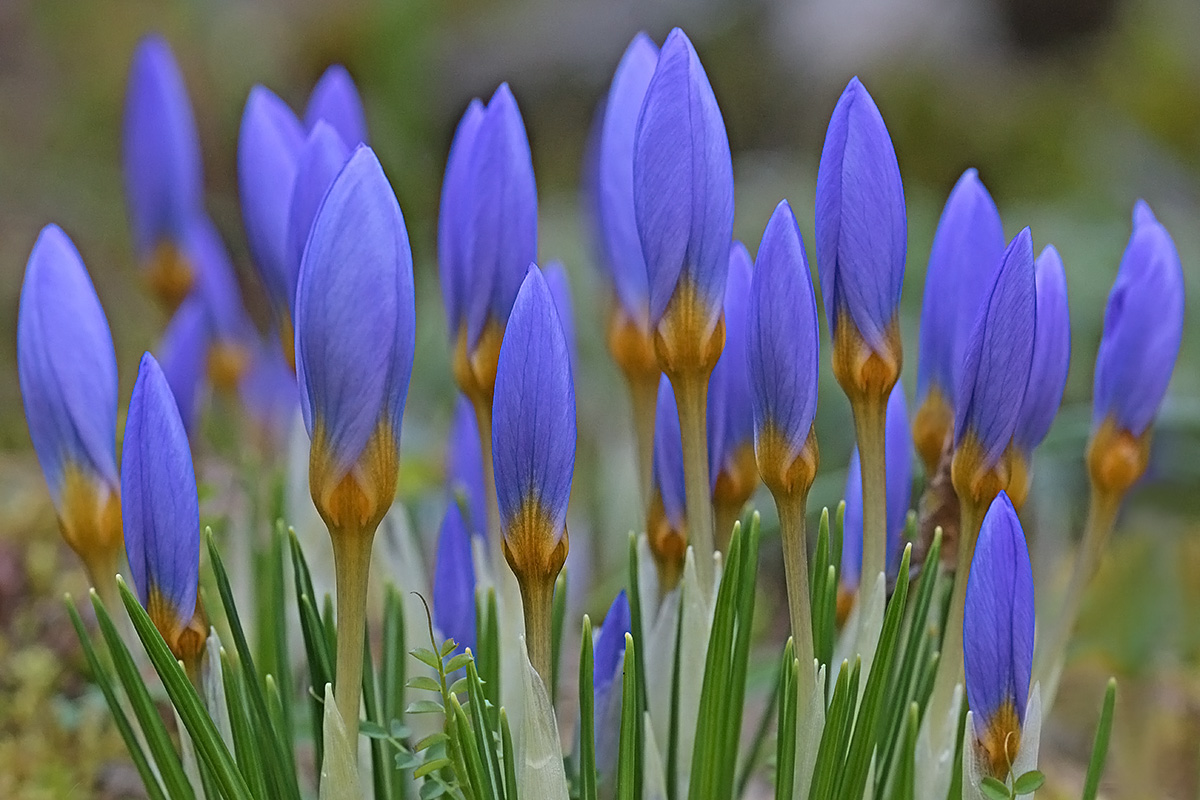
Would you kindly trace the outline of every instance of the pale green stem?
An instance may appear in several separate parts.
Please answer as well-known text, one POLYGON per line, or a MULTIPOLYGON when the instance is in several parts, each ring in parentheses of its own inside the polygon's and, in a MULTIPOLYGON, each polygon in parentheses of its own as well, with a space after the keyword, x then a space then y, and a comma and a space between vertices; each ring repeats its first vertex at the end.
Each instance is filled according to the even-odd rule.
POLYGON ((552 619, 554 580, 531 582, 521 582, 521 594, 525 625, 526 646, 530 662, 540 677, 546 689, 548 696, 552 696, 552 619))
MULTIPOLYGON (((863 540, 861 574, 859 594, 873 590, 878 574, 886 570, 887 527, 886 462, 886 404, 873 400, 863 400, 852 404, 858 449, 860 458, 863 519, 863 540)), ((860 606, 864 601, 860 595, 860 606)))
POLYGON ((799 680, 797 685, 801 687, 812 687, 815 681, 814 666, 814 653, 806 535, 806 509, 807 491, 775 494, 780 523, 786 585, 792 636, 799 665, 799 680))
POLYGON ((714 574, 713 562, 714 544, 714 525, 708 457, 706 416, 708 377, 707 373, 688 373, 671 377, 677 405, 682 437, 689 544, 694 549, 699 582, 705 597, 712 597, 714 574))
POLYGON ((630 394, 635 430, 637 454, 639 489, 642 506, 642 519, 644 519, 649 506, 653 485, 653 457, 658 381, 641 379, 630 376, 627 380, 630 394))
POLYGON ((492 578, 497 587, 502 585, 505 574, 509 569, 503 554, 502 539, 502 529, 496 488, 492 442, 492 411, 490 405, 476 401, 475 408, 480 439, 484 476, 484 489, 486 496, 487 518, 487 540, 493 574, 492 578))
POLYGON ((374 531, 331 531, 335 568, 337 603, 336 618, 337 645, 336 652, 335 697, 352 749, 355 753, 359 724, 365 633, 366 603, 371 553, 374 531))

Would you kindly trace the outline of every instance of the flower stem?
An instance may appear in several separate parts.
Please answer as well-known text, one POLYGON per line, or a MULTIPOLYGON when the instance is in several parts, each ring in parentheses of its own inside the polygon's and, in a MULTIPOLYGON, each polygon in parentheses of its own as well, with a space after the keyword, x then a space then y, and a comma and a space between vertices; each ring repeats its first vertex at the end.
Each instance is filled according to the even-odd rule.
POLYGON ((886 402, 880 402, 878 398, 864 396, 852 405, 862 476, 863 541, 860 592, 870 591, 874 587, 877 575, 886 570, 887 529, 886 460, 885 426, 886 402))
POLYGON ((336 619, 337 645, 336 652, 335 697, 352 748, 355 752, 359 725, 365 633, 365 618, 370 561, 374 530, 331 531, 335 568, 337 604, 336 619))
POLYGON ((648 510, 653 486, 653 455, 658 383, 657 379, 645 379, 632 374, 626 374, 629 389, 634 420, 637 454, 639 489, 643 515, 648 510))
POLYGON ((481 444, 487 512, 487 542, 492 568, 494 585, 498 586, 502 584, 505 573, 509 569, 503 555, 501 523, 496 489, 492 445, 492 413, 489 403, 475 401, 474 405, 481 444))
POLYGON ((806 530, 806 511, 807 491, 794 491, 775 495, 780 522, 790 621, 796 656, 799 662, 799 677, 798 686, 811 687, 814 681, 814 654, 809 579, 808 574, 806 530))
POLYGON ((552 619, 554 580, 540 581, 520 582, 522 603, 524 613, 526 645, 530 662, 540 677, 550 697, 552 689, 552 619))
POLYGON ((1048 714, 1053 704, 1064 664, 1068 644, 1080 610, 1085 590, 1099 568, 1101 558, 1115 524, 1124 493, 1103 490, 1093 484, 1091 494, 1087 522, 1068 586, 1057 615, 1047 627, 1047 636, 1039 633, 1033 672, 1033 682, 1042 682, 1043 712, 1048 714))
POLYGON ((706 412, 708 373, 686 372, 670 375, 676 398, 681 429, 685 480, 687 525, 690 545, 694 547, 699 581, 706 598, 712 595, 713 585, 714 524, 708 458, 706 412))

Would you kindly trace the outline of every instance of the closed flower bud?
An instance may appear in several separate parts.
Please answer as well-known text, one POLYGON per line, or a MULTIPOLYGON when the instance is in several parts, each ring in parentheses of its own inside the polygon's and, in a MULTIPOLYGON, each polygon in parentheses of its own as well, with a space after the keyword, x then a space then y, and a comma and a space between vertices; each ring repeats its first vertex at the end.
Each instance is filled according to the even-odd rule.
POLYGON ((460 394, 456 402, 446 458, 447 484, 452 494, 461 496, 466 511, 465 526, 474 534, 484 536, 487 528, 487 500, 482 450, 475 410, 470 401, 460 394))
POLYGON ((724 345, 722 308, 732 235, 734 189, 731 156, 723 119, 705 70, 684 31, 676 28, 667 36, 647 89, 634 136, 633 189, 636 222, 648 275, 650 323, 655 328, 658 358, 665 372, 710 372, 724 345))
POLYGON ((201 301, 208 320, 210 339, 206 363, 208 375, 215 387, 227 391, 235 391, 250 360, 256 334, 244 304, 234 267, 221 236, 207 215, 201 214, 194 217, 187 236, 187 250, 197 268, 197 295, 201 301))
POLYGON ((286 253, 286 300, 290 318, 295 300, 295 291, 301 263, 312 225, 323 198, 349 158, 350 150, 334 128, 322 119, 317 119, 297 155, 295 178, 288 205, 286 253))
POLYGON ((578 359, 573 307, 571 296, 569 279, 564 265, 559 261, 550 261, 543 270, 543 274, 558 313, 560 322, 570 355, 573 374, 577 374, 578 359))
POLYGON ((593 698, 596 767, 601 786, 612 786, 615 781, 619 747, 622 676, 627 633, 631 632, 631 611, 626 594, 623 589, 614 599, 596 633, 593 666, 593 698))
POLYGON ((900 172, 890 136, 873 100, 859 80, 854 77, 843 92, 834 109, 826 135, 818 171, 815 216, 817 261, 825 309, 834 345, 834 374, 851 400, 876 399, 882 404, 899 374, 902 357, 897 315, 903 281, 907 240, 905 205, 900 172))
POLYGON ((88 567, 92 581, 111 579, 115 569, 122 541, 116 449, 117 366, 107 320, 77 249, 58 225, 44 227, 30 254, 22 287, 17 325, 18 377, 30 435, 54 503, 63 536, 88 567))
POLYGON ((190 438, 195 430, 199 412, 198 404, 204 383, 205 367, 208 358, 210 339, 210 324, 206 310, 198 297, 193 297, 186 300, 176 311, 165 330, 158 351, 158 361, 174 398, 186 433, 190 438))
POLYGON ((197 485, 188 442, 174 396, 156 360, 148 353, 143 356, 130 403, 123 446, 121 473, 123 495, 121 504, 131 575, 138 597, 174 655, 192 669, 196 669, 208 632, 207 620, 199 602, 198 585, 200 537, 197 485))
POLYGON ((192 217, 203 210, 202 170, 199 137, 183 78, 165 39, 153 34, 140 41, 131 66, 125 103, 123 137, 123 162, 126 196, 137 254, 146 271, 149 286, 166 307, 173 310, 189 292, 195 279, 195 266, 188 258, 182 244, 192 217))
POLYGON ((361 144, 368 144, 366 120, 362 102, 352 78, 344 66, 336 64, 327 68, 312 90, 304 114, 305 127, 311 132, 320 120, 326 122, 335 130, 346 147, 351 150, 361 144))
POLYGON ((303 417, 311 438, 310 486, 316 507, 332 532, 372 533, 392 503, 395 490, 399 436, 415 348, 414 301, 411 253, 403 216, 387 178, 371 149, 360 145, 332 185, 316 217, 303 260, 296 298, 296 356, 303 417))
POLYGON ((660 377, 656 407, 653 454, 652 492, 648 510, 647 529, 648 544, 659 568, 660 582, 665 591, 673 587, 682 573, 688 541, 687 530, 685 484, 681 430, 675 396, 669 379, 665 375, 660 377))
POLYGON ((813 425, 817 403, 819 339, 815 297, 800 232, 789 204, 785 200, 777 206, 763 234, 751 280, 747 348, 750 379, 753 390, 753 414, 758 467, 764 483, 774 494, 808 493, 817 468, 817 453, 813 425))
POLYGON ((461 653, 467 648, 476 649, 476 583, 471 538, 458 505, 450 502, 440 530, 433 580, 433 622, 444 637, 454 640, 458 646, 456 650, 461 653))
POLYGON ((440 282, 450 335, 452 339, 459 335, 461 326, 465 324, 465 300, 472 275, 468 244, 470 225, 470 204, 472 195, 471 166, 474 143, 484 116, 484 105, 477 99, 473 99, 461 118, 452 141, 444 176, 439 210, 437 250, 440 282))
POLYGON ((298 407, 299 399, 296 377, 292 366, 286 359, 277 336, 271 335, 254 348, 245 377, 239 386, 242 403, 255 429, 256 443, 262 452, 270 456, 277 455, 284 449, 298 407))
POLYGON ((915 443, 929 473, 934 471, 945 447, 953 436, 954 398, 965 352, 979 308, 990 279, 998 267, 1005 248, 1004 232, 996 205, 974 169, 968 169, 957 182, 945 204, 931 247, 921 313, 919 363, 917 384, 918 408, 913 422, 915 443))

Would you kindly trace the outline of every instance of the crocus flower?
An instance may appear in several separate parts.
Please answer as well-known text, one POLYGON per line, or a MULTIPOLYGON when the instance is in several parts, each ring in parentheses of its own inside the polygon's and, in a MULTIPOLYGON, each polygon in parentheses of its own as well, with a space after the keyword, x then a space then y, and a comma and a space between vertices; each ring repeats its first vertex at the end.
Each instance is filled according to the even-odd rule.
POLYGON ((1013 476, 1008 492, 1017 509, 1023 505, 1028 490, 1029 464, 1033 451, 1045 438, 1061 404, 1067 378, 1070 356, 1070 327, 1065 275, 1061 259, 1054 246, 1048 245, 1035 262, 1036 300, 1036 322, 1031 371, 1013 439, 1013 476))
POLYGON ((487 527, 487 501, 482 450, 476 415, 472 404, 464 395, 459 395, 455 407, 446 459, 447 482, 453 494, 461 492, 467 514, 465 521, 468 529, 476 535, 485 535, 487 527))
POLYGON ((360 144, 368 144, 365 114, 360 96, 352 78, 344 66, 336 64, 327 68, 312 90, 304 114, 305 127, 311 132, 319 121, 325 121, 336 131, 346 147, 351 149, 360 144))
POLYGON ((531 263, 516 298, 499 353, 493 409, 493 463, 505 558, 515 574, 522 593, 529 659, 547 687, 550 683, 550 617, 554 583, 567 555, 566 515, 574 468, 577 430, 575 399, 568 348, 553 300, 541 271, 531 263))
POLYGON ((474 98, 464 113, 456 129, 447 160, 441 195, 438 223, 438 240, 437 244, 439 275, 450 335, 453 339, 460 335, 460 329, 465 323, 465 301, 472 272, 467 248, 470 226, 470 202, 472 194, 471 163, 475 140, 485 113, 483 103, 474 98))
POLYGON ((30 435, 50 492, 64 538, 86 564, 93 582, 111 579, 122 542, 116 450, 117 369, 113 345, 105 315, 78 251, 64 232, 55 224, 43 228, 30 254, 21 291, 17 325, 18 377, 30 435))
POLYGON ((153 34, 141 40, 134 55, 129 76, 124 115, 123 156, 126 195, 135 246, 153 292, 172 310, 189 292, 194 280, 194 269, 181 246, 192 217, 203 209, 202 171, 198 133, 183 78, 165 39, 153 34))
POLYGON ((142 358, 130 403, 124 438, 121 469, 123 493, 121 506, 131 575, 138 598, 175 656, 194 668, 204 648, 208 628, 197 590, 199 565, 200 534, 197 486, 188 441, 175 399, 157 361, 147 352, 142 358))
POLYGON ((303 417, 311 438, 310 484, 315 504, 331 531, 373 531, 394 499, 401 420, 409 383, 415 347, 414 302, 411 252, 403 217, 391 187, 372 149, 360 145, 333 183, 315 219, 301 269, 296 302, 296 359, 303 417))
POLYGON ((998 491, 1008 486, 1008 465, 1001 463, 1016 430, 1032 366, 1036 321, 1036 278, 1030 230, 1026 227, 1009 243, 979 311, 966 352, 956 399, 955 453, 952 471, 955 489, 961 501, 986 507, 998 491))
POLYGON ((550 261, 543 270, 544 277, 554 302, 568 347, 573 373, 577 371, 578 360, 573 307, 571 299, 570 284, 568 276, 564 266, 561 261, 550 261))
POLYGON ((921 316, 917 394, 919 404, 914 422, 915 443, 929 473, 933 473, 953 432, 955 394, 965 351, 984 292, 1003 255, 1005 240, 999 212, 973 167, 963 173, 948 197, 935 234, 928 264, 921 316))
POLYGON ((456 641, 459 653, 468 648, 475 649, 476 635, 476 604, 475 591, 476 583, 470 534, 457 504, 450 502, 440 530, 433 580, 433 620, 442 635, 456 641))
MULTIPOLYGON (((734 516, 748 500, 757 485, 758 473, 754 450, 754 420, 749 361, 747 349, 751 321, 749 311, 752 271, 749 253, 741 242, 734 242, 729 255, 730 262, 724 306, 726 325, 726 344, 710 378, 708 416, 709 446, 714 506, 726 506, 734 516)), ((720 538, 730 534, 723 527, 717 531, 720 538)))
POLYGON ((255 331, 244 304, 234 267, 225 244, 215 226, 205 214, 198 214, 193 219, 187 235, 187 249, 196 265, 198 274, 197 293, 202 302, 208 320, 211 344, 207 354, 207 369, 214 386, 230 391, 235 389, 246 369, 254 345, 255 331))
POLYGON ((817 403, 819 336, 815 296, 799 229, 789 204, 783 200, 776 208, 763 234, 751 280, 748 319, 747 355, 753 400, 753 416, 758 467, 765 484, 776 494, 789 494, 795 491, 807 491, 816 472, 816 446, 812 433, 817 403))
POLYGON ((615 292, 622 315, 644 331, 649 331, 649 290, 646 264, 638 231, 634 199, 634 149, 639 113, 658 60, 658 48, 645 33, 638 33, 629 44, 618 65, 606 97, 599 133, 595 178, 595 222, 602 254, 602 264, 615 292))
POLYGON ((596 766, 601 785, 611 785, 615 779, 619 745, 621 701, 621 684, 627 635, 631 630, 631 611, 626 594, 623 589, 613 600, 595 637, 593 668, 593 698, 596 766))
MULTIPOLYGON (((890 395, 886 415, 886 467, 887 533, 886 563, 888 578, 893 580, 900 560, 902 540, 911 503, 911 479, 913 444, 910 432, 903 386, 897 382, 890 395)), ((863 538, 863 501, 860 457, 856 446, 851 456, 844 494, 843 538, 838 605, 839 617, 844 620, 853 602, 861 577, 863 538)))
POLYGON ((983 520, 968 579, 963 624, 963 647, 966 689, 973 725, 971 745, 986 773, 1003 781, 1021 759, 1022 751, 1038 743, 1023 741, 1022 735, 1027 716, 1031 679, 1035 620, 1032 570, 1023 530, 1006 493, 999 493, 983 520))
POLYGON ((719 357, 725 333, 720 329, 733 221, 733 180, 730 150, 723 119, 705 71, 688 37, 677 27, 667 36, 646 92, 635 134, 633 157, 633 193, 635 217, 648 277, 651 325, 658 330, 658 355, 665 371, 697 371, 707 375, 719 357))
POLYGON ((256 344, 246 374, 239 387, 242 404, 254 425, 258 444, 264 453, 278 453, 283 449, 299 403, 299 397, 295 374, 291 365, 287 360, 278 337, 272 335, 256 344))
POLYGON ((204 381, 205 367, 209 352, 210 330, 209 318, 202 301, 194 295, 180 305, 165 329, 159 348, 158 360, 171 392, 177 403, 179 414, 189 437, 193 434, 198 416, 197 405, 204 381))
POLYGON ((653 488, 648 511, 647 528, 649 545, 659 568, 660 582, 666 591, 671 589, 682 573, 688 540, 687 533, 685 483, 681 432, 676 399, 669 379, 664 374, 659 381, 655 421, 652 477, 653 488))
POLYGON ((857 78, 852 79, 838 100, 829 123, 818 170, 816 196, 815 229, 818 266, 827 319, 834 344, 834 373, 852 401, 876 397, 883 402, 900 371, 901 351, 897 314, 904 273, 907 234, 903 188, 896 156, 886 126, 871 96, 857 78))
POLYGON ((304 130, 294 113, 282 100, 265 87, 256 86, 251 89, 242 118, 238 143, 238 183, 243 221, 251 254, 276 312, 281 320, 287 317, 289 289, 287 250, 290 204, 296 173, 298 156, 305 139, 304 130))
POLYGON ((1093 430, 1088 459, 1093 481, 1102 489, 1123 492, 1144 472, 1148 456, 1149 432, 1164 397, 1180 347, 1184 309, 1183 274, 1173 239, 1142 200, 1135 206, 1133 230, 1105 311, 1104 330, 1097 356, 1094 381, 1093 430))
POLYGON ((320 204, 333 181, 349 159, 350 151, 336 130, 323 119, 318 119, 312 127, 296 158, 295 177, 289 203, 287 220, 286 261, 286 299, 289 314, 294 305, 296 286, 305 246, 320 204))

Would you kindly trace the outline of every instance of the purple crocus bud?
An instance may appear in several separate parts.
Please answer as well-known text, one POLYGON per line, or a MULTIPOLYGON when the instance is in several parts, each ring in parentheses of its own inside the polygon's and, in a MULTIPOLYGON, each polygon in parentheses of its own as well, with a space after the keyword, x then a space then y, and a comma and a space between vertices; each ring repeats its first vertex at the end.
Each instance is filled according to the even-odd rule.
POLYGON ((747 348, 750 379, 753 392, 753 413, 757 462, 764 483, 777 497, 799 492, 807 493, 816 472, 818 456, 813 428, 817 404, 819 337, 815 296, 798 225, 787 201, 782 201, 774 211, 760 243, 750 289, 747 348))
POLYGON ((1032 366, 1036 323, 1036 279, 1031 234, 1026 227, 1010 242, 979 311, 966 352, 956 399, 955 450, 952 472, 954 487, 961 501, 985 509, 999 490, 1007 488, 1010 476, 1004 457, 1015 434, 1032 366))
POLYGON ((238 144, 238 183, 243 221, 251 254, 277 314, 281 320, 287 316, 289 287, 287 253, 289 212, 299 153, 305 141, 304 129, 290 108, 271 91, 261 86, 255 86, 250 91, 241 122, 238 144))
POLYGON ((42 229, 29 257, 22 286, 17 324, 18 377, 30 436, 53 501, 64 538, 86 564, 92 581, 111 580, 122 542, 119 497, 120 488, 116 460, 117 370, 113 344, 105 314, 78 251, 64 232, 54 224, 42 229))
POLYGON ((705 71, 688 37, 678 27, 670 32, 662 47, 642 105, 634 141, 633 190, 635 216, 648 276, 651 325, 659 332, 656 349, 666 372, 699 372, 706 375, 713 368, 723 345, 722 310, 732 236, 734 193, 731 156, 723 119, 705 71))
POLYGON ((819 165, 816 194, 815 231, 819 275, 829 325, 834 345, 834 374, 853 402, 877 398, 882 404, 899 374, 902 356, 897 315, 904 274, 907 235, 904 197, 900 172, 891 140, 878 108, 858 78, 853 78, 840 96, 830 120, 819 165))
POLYGON ((210 324, 208 314, 200 297, 192 296, 184 301, 176 311, 165 330, 159 348, 158 360, 171 392, 177 403, 179 413, 187 435, 192 437, 198 418, 198 404, 204 381, 205 368, 209 353, 210 337, 210 324))
POLYGON ((149 285, 164 305, 173 310, 191 290, 195 271, 181 245, 192 217, 203 209, 202 170, 199 137, 181 72, 166 41, 159 35, 143 37, 135 52, 128 81, 123 124, 123 163, 126 197, 137 255, 146 270, 149 285))
POLYGON ((332 183, 349 159, 350 151, 336 130, 323 119, 318 119, 313 125, 297 156, 295 178, 289 202, 287 221, 286 260, 286 296, 289 318, 294 306, 296 285, 305 247, 320 204, 332 183))
POLYGON ((256 430, 258 447, 267 454, 278 454, 286 444, 288 433, 299 403, 299 394, 293 367, 286 359, 279 336, 272 335, 258 343, 254 350, 245 376, 239 385, 242 403, 256 430))
POLYGON ((455 407, 446 459, 447 480, 452 493, 461 493, 467 514, 466 525, 473 534, 484 536, 487 528, 487 500, 482 449, 476 415, 473 405, 465 396, 459 395, 455 407))
POLYGON ((919 364, 917 384, 918 409, 913 423, 915 444, 930 475, 934 472, 945 448, 953 436, 954 398, 965 352, 980 304, 993 273, 999 266, 1005 247, 1005 238, 999 213, 990 195, 973 168, 964 172, 949 195, 938 224, 930 253, 921 314, 919 364))
POLYGON ((311 133, 319 121, 325 121, 336 131, 347 149, 353 149, 359 144, 368 144, 366 120, 362 102, 352 78, 344 66, 336 64, 327 68, 312 90, 304 114, 304 125, 311 133))
POLYGON ((593 698, 596 766, 601 786, 612 785, 615 779, 620 733, 621 680, 626 643, 626 634, 631 632, 631 611, 626 594, 623 589, 613 600, 595 637, 593 668, 593 698))
POLYGON ((1089 446, 1088 463, 1093 482, 1102 490, 1123 493, 1143 474, 1148 458, 1150 430, 1164 397, 1180 349, 1184 310, 1184 293, 1182 269, 1173 239, 1142 200, 1135 206, 1133 231, 1127 246, 1105 312, 1104 329, 1095 366, 1092 440, 1089 446))
MULTIPOLYGON (((903 386, 897 382, 889 398, 885 421, 887 530, 886 551, 886 564, 889 581, 894 580, 901 556, 903 537, 911 504, 911 480, 913 447, 903 386)), ((838 606, 838 618, 843 621, 851 608, 861 579, 863 540, 863 503, 861 465, 858 449, 856 446, 851 455, 844 495, 843 537, 838 606)))
POLYGON ((573 305, 571 299, 570 284, 566 270, 561 261, 554 260, 548 263, 543 270, 544 277, 554 302, 568 347, 573 374, 575 373, 578 361, 573 305))
POLYGON ((296 298, 296 362, 303 417, 312 441, 309 484, 317 508, 331 531, 373 532, 394 499, 401 420, 411 374, 415 344, 415 317, 411 251, 402 213, 389 183, 372 149, 361 144, 333 183, 315 219, 302 264, 296 298))
POLYGON ((974 723, 972 747, 988 774, 1004 781, 1019 753, 1030 689, 1035 626, 1033 576, 1024 533, 1008 495, 1002 491, 992 503, 982 523, 968 578, 963 623, 963 645, 966 691, 974 723))
POLYGON ((458 653, 476 647, 476 583, 471 538, 458 505, 450 502, 440 530, 433 580, 433 621, 443 636, 456 641, 458 653))
POLYGON ((448 157, 442 188, 438 222, 438 253, 439 275, 451 339, 460 336, 460 329, 465 323, 465 301, 472 272, 469 253, 467 249, 470 226, 470 204, 472 196, 471 166, 475 140, 485 113, 483 103, 474 98, 464 113, 456 129, 448 157))
POLYGON ((216 228, 206 214, 194 216, 187 235, 187 248, 192 257, 198 271, 197 292, 208 318, 211 343, 207 356, 207 370, 214 386, 229 391, 235 390, 244 374, 251 355, 256 334, 245 307, 233 264, 225 244, 216 228))
POLYGON ((603 265, 613 287, 622 314, 643 331, 650 331, 648 274, 638 230, 634 199, 634 150, 638 119, 646 93, 658 61, 658 48, 645 33, 638 33, 627 48, 618 65, 606 98, 597 148, 595 180, 595 223, 603 255, 603 265))
POLYGON ((127 553, 133 584, 142 605, 176 658, 194 666, 204 649, 208 628, 198 593, 200 535, 197 485, 188 441, 175 398, 157 361, 147 352, 142 358, 129 407, 122 450, 121 479, 123 494, 121 505, 127 553))
POLYGON ((681 576, 688 542, 687 533, 685 481, 681 429, 675 395, 669 380, 665 375, 660 377, 656 409, 653 450, 652 491, 647 520, 648 542, 659 570, 660 582, 664 592, 672 588, 681 576))
POLYGON ((1033 451, 1046 436, 1061 404, 1067 378, 1070 358, 1070 322, 1064 268, 1058 253, 1052 245, 1048 245, 1035 262, 1036 298, 1036 322, 1031 372, 1013 438, 1013 475, 1008 492, 1017 509, 1023 506, 1029 487, 1029 464, 1033 451))

